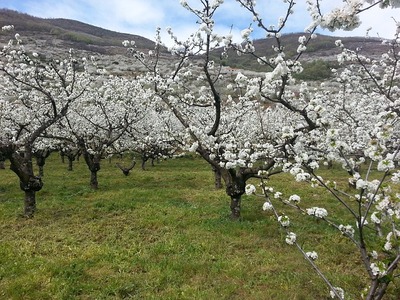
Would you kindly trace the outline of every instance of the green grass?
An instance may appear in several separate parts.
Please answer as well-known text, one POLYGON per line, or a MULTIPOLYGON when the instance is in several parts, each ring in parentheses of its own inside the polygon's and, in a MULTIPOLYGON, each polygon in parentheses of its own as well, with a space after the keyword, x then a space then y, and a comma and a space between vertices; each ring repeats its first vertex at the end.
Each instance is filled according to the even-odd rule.
MULTIPOLYGON (((328 290, 297 250, 284 242, 285 235, 270 214, 260 210, 264 199, 244 196, 241 222, 236 222, 229 219, 229 201, 223 190, 216 191, 213 186, 213 175, 209 166, 199 159, 189 157, 164 161, 143 171, 136 166, 127 178, 111 163, 104 161, 99 176, 99 189, 94 191, 89 188, 89 173, 82 159, 74 164, 74 171, 68 172, 57 155, 53 154, 45 165, 44 189, 37 194, 37 213, 33 219, 25 219, 18 216, 22 209, 22 196, 15 174, 8 170, 0 170, 0 299, 250 299, 326 299, 328 290)), ((349 299, 358 299, 360 291, 365 285, 354 248, 349 242, 323 223, 297 216, 289 208, 278 207, 293 218, 293 226, 306 250, 316 250, 320 256, 318 263, 335 285, 343 287, 349 299), (303 236, 311 236, 308 241, 303 236)), ((302 195, 304 200, 314 204, 321 202, 333 209, 338 209, 326 195, 316 193, 304 185, 291 183, 290 189, 302 195)), ((288 193, 288 178, 283 175, 270 182, 288 193)), ((399 286, 393 286, 392 295, 399 294, 399 286)), ((390 295, 385 299, 398 299, 390 295)))

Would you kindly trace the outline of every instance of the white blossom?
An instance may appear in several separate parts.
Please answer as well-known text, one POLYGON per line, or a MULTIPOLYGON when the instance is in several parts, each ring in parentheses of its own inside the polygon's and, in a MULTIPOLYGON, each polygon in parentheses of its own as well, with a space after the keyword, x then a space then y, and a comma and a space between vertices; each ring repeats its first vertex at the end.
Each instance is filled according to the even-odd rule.
POLYGON ((251 184, 247 184, 245 188, 245 191, 247 195, 255 194, 256 190, 256 187, 255 186, 251 184))
POLYGON ((288 216, 284 215, 278 217, 278 222, 282 225, 280 226, 287 227, 290 225, 290 220, 288 216))
POLYGON ((326 209, 318 207, 313 207, 311 208, 306 209, 307 214, 313 216, 317 217, 318 218, 324 218, 329 215, 326 209))
POLYGON ((287 235, 285 240, 287 244, 292 245, 296 242, 296 234, 292 232, 289 232, 287 235))
POLYGON ((292 195, 289 197, 289 201, 292 202, 296 203, 296 204, 300 202, 301 198, 301 197, 295 194, 293 195, 292 195))
POLYGON ((306 254, 310 259, 314 260, 318 259, 318 255, 317 252, 313 251, 309 252, 306 252, 306 254))
POLYGON ((265 211, 272 210, 273 206, 272 205, 269 201, 265 201, 267 202, 264 202, 262 210, 263 209, 265 211))

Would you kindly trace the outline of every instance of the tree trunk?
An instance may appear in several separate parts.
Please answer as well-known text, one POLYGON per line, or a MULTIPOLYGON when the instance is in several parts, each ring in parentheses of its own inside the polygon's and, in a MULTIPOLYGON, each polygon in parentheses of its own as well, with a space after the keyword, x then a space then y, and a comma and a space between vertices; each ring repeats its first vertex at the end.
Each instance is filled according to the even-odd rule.
POLYGON ((6 161, 2 160, 0 162, 0 169, 5 169, 5 162, 6 161))
POLYGON ((241 214, 241 195, 236 195, 238 196, 231 196, 231 202, 230 206, 231 212, 231 218, 235 220, 239 219, 241 214))
POLYGON ((230 207, 231 211, 231 218, 235 220, 239 219, 241 215, 241 197, 245 192, 246 178, 242 175, 241 170, 237 171, 233 169, 221 169, 219 170, 225 182, 227 195, 231 197, 231 203, 230 207))
POLYGON ((91 154, 86 151, 86 149, 83 149, 83 155, 86 163, 91 173, 90 183, 90 187, 93 189, 97 189, 98 187, 97 173, 100 169, 101 167, 100 166, 101 154, 97 153, 95 154, 91 154))
POLYGON ((32 190, 28 190, 26 191, 25 191, 24 210, 24 216, 28 218, 32 218, 36 210, 36 192, 32 190))
POLYGON ((142 156, 142 161, 141 166, 142 170, 145 170, 145 164, 148 159, 143 157, 142 156))
POLYGON ((219 170, 215 167, 213 165, 212 170, 214 174, 215 182, 215 189, 222 189, 223 186, 222 181, 222 176, 220 170, 219 170))
POLYGON ((41 190, 43 186, 43 183, 40 177, 34 175, 33 171, 32 162, 32 150, 30 146, 26 146, 24 154, 20 154, 16 152, 12 153, 9 157, 10 161, 10 169, 19 177, 20 181, 20 186, 21 190, 25 192, 24 209, 24 215, 27 217, 33 217, 34 213, 36 209, 36 200, 35 196, 36 192, 41 190))
POLYGON ((60 151, 60 155, 62 163, 65 163, 65 155, 63 151, 60 151))
POLYGON ((44 176, 44 166, 43 165, 39 165, 39 176, 42 177, 44 176))
POLYGON ((34 175, 30 176, 28 182, 24 182, 20 181, 20 186, 21 190, 23 190, 25 194, 24 207, 24 216, 30 218, 32 218, 36 210, 36 192, 41 190, 43 186, 43 181, 42 183, 41 177, 33 176, 34 175))
POLYGON ((68 157, 68 166, 67 170, 69 171, 73 171, 73 164, 74 158, 72 158, 68 156, 67 159, 68 157))
POLYGON ((97 190, 95 189, 99 189, 98 188, 97 171, 95 170, 91 170, 90 186, 91 188, 97 190))

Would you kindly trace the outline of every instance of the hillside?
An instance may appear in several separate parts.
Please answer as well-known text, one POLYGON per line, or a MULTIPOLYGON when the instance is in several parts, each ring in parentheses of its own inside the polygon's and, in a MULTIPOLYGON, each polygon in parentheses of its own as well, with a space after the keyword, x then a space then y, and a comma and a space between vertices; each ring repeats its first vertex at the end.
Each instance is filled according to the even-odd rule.
MULTIPOLYGON (((127 50, 122 45, 122 40, 135 40, 136 44, 139 49, 150 49, 154 48, 154 42, 142 36, 116 32, 83 23, 78 21, 66 19, 46 19, 35 17, 29 15, 6 9, 0 9, 0 26, 9 25, 14 25, 16 31, 23 37, 27 38, 32 41, 39 42, 44 46, 70 48, 91 51, 104 54, 114 54, 123 53, 127 50)), ((6 42, 6 36, 0 33, 0 42, 6 42)))
MULTIPOLYGON (((126 51, 121 42, 125 40, 134 40, 138 49, 146 51, 154 48, 154 42, 142 36, 116 32, 69 19, 44 19, 6 9, 0 9, 0 26, 13 24, 16 31, 30 44, 35 45, 48 55, 56 54, 63 50, 71 48, 98 54, 104 66, 116 73, 139 72, 139 66, 125 57, 126 51)), ((360 48, 363 54, 370 56, 376 56, 387 50, 387 46, 383 46, 380 39, 359 37, 337 37, 320 35, 315 39, 310 41, 306 52, 301 55, 305 71, 302 75, 305 80, 323 79, 330 76, 330 69, 336 66, 336 56, 340 51, 335 45, 336 39, 341 39, 347 48, 353 49, 360 48)), ((231 50, 228 58, 221 61, 224 65, 232 69, 258 71, 267 71, 266 67, 259 65, 251 55, 245 55, 239 56, 231 50)), ((258 56, 274 57, 273 48, 276 44, 275 38, 254 40, 254 45, 258 56)), ((288 58, 297 56, 298 39, 301 33, 293 33, 282 36, 282 44, 286 47, 285 52, 288 58)), ((8 42, 11 34, 0 32, 0 45, 8 42)), ((223 49, 218 49, 213 52, 213 60, 218 60, 223 49)), ((163 59, 167 61, 164 65, 168 65, 168 55, 163 55, 163 59)))
MULTIPOLYGON (((307 51, 302 54, 302 61, 306 64, 312 64, 316 61, 322 61, 327 65, 335 65, 336 57, 340 50, 335 44, 336 40, 340 39, 347 48, 354 50, 359 49, 362 54, 372 57, 376 57, 388 50, 388 46, 382 45, 382 41, 377 38, 353 37, 339 37, 323 35, 319 35, 316 39, 311 40, 307 47, 307 51)), ((261 66, 251 55, 244 55, 238 56, 233 50, 227 53, 229 58, 224 63, 232 67, 240 69, 250 69, 256 71, 265 70, 265 66, 261 66)), ((275 38, 254 40, 253 43, 256 50, 255 55, 260 56, 272 57, 275 55, 273 48, 277 46, 275 38)), ((283 45, 285 45, 285 55, 290 58, 295 58, 297 55, 298 40, 300 36, 304 35, 302 32, 283 35, 281 39, 283 45)), ((214 59, 218 58, 223 50, 215 51, 214 59)))

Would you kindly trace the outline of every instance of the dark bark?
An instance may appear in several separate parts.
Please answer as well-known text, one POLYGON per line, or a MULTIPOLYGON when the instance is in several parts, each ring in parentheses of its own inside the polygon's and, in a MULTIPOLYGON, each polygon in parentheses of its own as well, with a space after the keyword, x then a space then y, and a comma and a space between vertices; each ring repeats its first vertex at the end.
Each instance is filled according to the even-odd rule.
POLYGON ((74 170, 73 169, 73 163, 77 158, 80 154, 81 152, 79 148, 76 148, 76 145, 70 146, 68 145, 64 147, 61 147, 60 151, 60 155, 62 160, 62 163, 65 163, 65 157, 67 158, 68 162, 67 170, 70 171, 74 170))
POLYGON ((237 170, 229 169, 230 170, 223 169, 219 169, 226 186, 226 191, 227 195, 231 198, 231 203, 230 207, 231 211, 231 218, 236 220, 240 218, 241 214, 241 197, 245 192, 245 187, 247 178, 243 174, 241 169, 237 170))
POLYGON ((34 152, 33 155, 36 159, 36 163, 39 168, 39 176, 42 177, 44 176, 44 166, 47 158, 50 156, 51 152, 50 150, 38 150, 34 152))
POLYGON ((24 209, 24 216, 29 217, 33 217, 36 210, 36 192, 41 190, 43 186, 43 183, 40 177, 34 175, 33 171, 32 160, 32 152, 30 147, 26 145, 25 149, 25 153, 21 154, 15 152, 10 155, 10 169, 19 177, 20 181, 20 186, 21 190, 25 192, 24 209))
POLYGON ((44 165, 39 165, 39 176, 42 177, 44 176, 44 165))
POLYGON ((215 188, 218 189, 222 189, 223 187, 222 181, 222 177, 221 173, 219 169, 215 167, 212 167, 212 170, 214 174, 215 182, 215 188))
POLYGON ((134 167, 136 163, 134 160, 131 165, 127 167, 125 167, 118 163, 116 163, 116 166, 122 171, 125 176, 127 176, 131 173, 130 172, 134 167))
POLYGON ((44 157, 40 157, 36 156, 36 163, 39 169, 39 176, 42 177, 44 176, 44 167, 46 158, 44 157))
POLYGON ((230 206, 231 212, 231 218, 235 220, 239 219, 241 215, 241 195, 236 195, 238 196, 231 196, 231 202, 230 206))
POLYGON ((0 169, 5 169, 5 161, 4 160, 0 160, 0 169))
POLYGON ((68 157, 68 166, 67 170, 69 171, 73 171, 73 164, 74 158, 68 157))
POLYGON ((96 170, 89 170, 91 171, 90 186, 93 189, 98 189, 98 185, 97 172, 96 170))
POLYGON ((99 154, 92 154, 88 153, 85 149, 83 151, 83 155, 86 163, 91 174, 90 181, 90 187, 93 189, 97 189, 98 187, 97 172, 101 169, 100 165, 101 155, 99 154))
POLYGON ((76 150, 70 150, 65 153, 66 157, 67 155, 68 162, 68 166, 67 170, 70 171, 74 170, 73 169, 73 162, 79 157, 80 153, 80 151, 75 149, 76 150))
POLYGON ((24 209, 24 216, 29 218, 33 217, 34 214, 36 210, 36 192, 41 190, 43 186, 43 183, 40 177, 34 177, 36 176, 30 177, 30 178, 28 183, 24 182, 20 182, 20 188, 25 192, 24 209))
POLYGON ((147 162, 148 158, 149 157, 142 156, 141 162, 141 166, 142 170, 145 170, 145 163, 147 162))
POLYGON ((32 218, 33 217, 36 210, 36 192, 31 190, 26 190, 28 191, 25 191, 24 210, 24 216, 30 218, 32 218))

